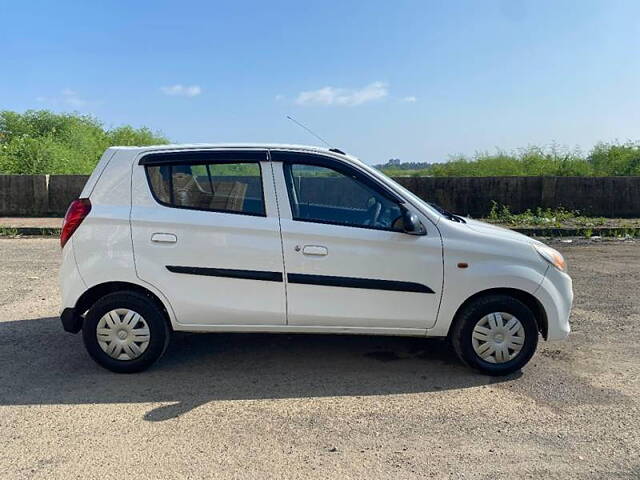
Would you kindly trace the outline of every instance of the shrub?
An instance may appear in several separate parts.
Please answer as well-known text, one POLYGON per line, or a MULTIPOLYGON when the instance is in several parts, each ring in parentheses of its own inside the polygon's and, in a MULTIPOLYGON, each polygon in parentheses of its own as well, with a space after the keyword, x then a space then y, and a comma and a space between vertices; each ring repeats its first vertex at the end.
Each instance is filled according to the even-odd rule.
POLYGON ((640 144, 631 142, 623 144, 614 144, 600 143, 595 146, 588 156, 588 161, 592 166, 597 175, 606 176, 617 176, 640 175, 640 144))
POLYGON ((433 164, 421 170, 404 170, 397 166, 382 169, 389 175, 434 176, 586 176, 617 176, 640 175, 640 143, 628 142, 623 144, 615 143, 599 143, 585 156, 578 150, 567 150, 554 145, 547 147, 531 146, 511 152, 498 151, 494 153, 477 153, 471 158, 460 155, 452 157, 446 162, 433 164))
POLYGON ((17 174, 87 174, 91 172, 106 148, 116 145, 131 146, 169 143, 165 137, 146 128, 134 128, 128 125, 109 130, 104 128, 98 120, 90 116, 76 114, 58 113, 42 110, 40 111, 27 111, 22 114, 9 111, 0 111, 0 173, 17 174))

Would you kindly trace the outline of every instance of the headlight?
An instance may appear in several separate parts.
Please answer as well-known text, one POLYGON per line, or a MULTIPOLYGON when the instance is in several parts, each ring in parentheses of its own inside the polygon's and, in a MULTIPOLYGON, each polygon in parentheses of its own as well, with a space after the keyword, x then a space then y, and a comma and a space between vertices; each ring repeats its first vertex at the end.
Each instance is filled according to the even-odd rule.
POLYGON ((567 268, 566 263, 563 256, 556 250, 546 245, 542 244, 534 244, 533 247, 540 255, 544 259, 559 270, 565 272, 567 268))

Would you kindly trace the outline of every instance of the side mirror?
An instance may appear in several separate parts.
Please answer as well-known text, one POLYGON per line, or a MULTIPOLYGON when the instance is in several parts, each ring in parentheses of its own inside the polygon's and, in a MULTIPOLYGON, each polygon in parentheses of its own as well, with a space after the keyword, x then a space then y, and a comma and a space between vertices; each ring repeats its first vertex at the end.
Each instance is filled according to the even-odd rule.
POLYGON ((417 215, 411 212, 405 208, 402 208, 402 213, 403 229, 405 233, 413 235, 425 235, 426 232, 417 215))

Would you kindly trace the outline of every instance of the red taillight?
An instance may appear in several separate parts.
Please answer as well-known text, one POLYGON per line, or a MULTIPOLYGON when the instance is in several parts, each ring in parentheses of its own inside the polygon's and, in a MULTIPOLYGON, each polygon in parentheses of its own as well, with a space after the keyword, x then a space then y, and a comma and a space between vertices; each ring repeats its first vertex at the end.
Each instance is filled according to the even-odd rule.
POLYGON ((89 213, 91 210, 91 201, 87 198, 75 199, 69 206, 65 215, 60 236, 61 249, 64 246, 89 213))

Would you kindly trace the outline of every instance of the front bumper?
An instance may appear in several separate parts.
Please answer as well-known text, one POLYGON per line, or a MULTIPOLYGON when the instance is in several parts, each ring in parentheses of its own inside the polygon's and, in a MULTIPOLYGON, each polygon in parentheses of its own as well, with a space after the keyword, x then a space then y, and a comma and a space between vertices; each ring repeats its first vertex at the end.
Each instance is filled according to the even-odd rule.
POLYGON ((61 313, 60 317, 64 330, 71 333, 77 333, 81 330, 82 326, 83 319, 77 312, 75 308, 65 308, 61 313))
POLYGON ((565 273, 561 272, 553 267, 549 267, 544 279, 534 294, 542 304, 547 316, 547 333, 546 340, 562 340, 566 339, 571 330, 569 319, 573 301, 573 296, 572 279, 565 273))

